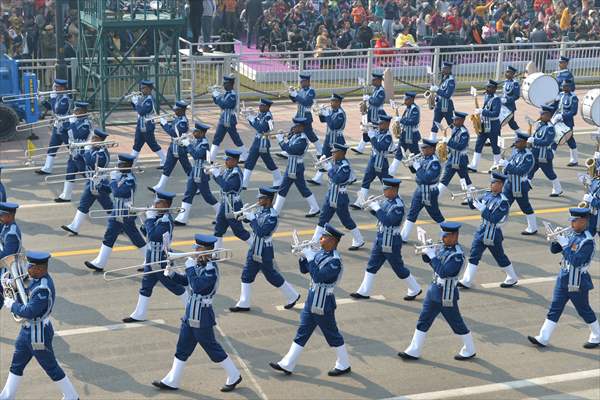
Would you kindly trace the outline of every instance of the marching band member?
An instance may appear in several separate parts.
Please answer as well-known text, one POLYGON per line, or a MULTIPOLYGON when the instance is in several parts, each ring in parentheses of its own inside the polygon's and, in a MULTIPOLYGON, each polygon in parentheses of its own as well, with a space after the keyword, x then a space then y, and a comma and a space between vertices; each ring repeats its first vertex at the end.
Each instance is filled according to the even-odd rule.
MULTIPOLYGON (((187 288, 189 294, 181 324, 172 367, 168 374, 161 380, 151 382, 155 387, 165 390, 176 390, 180 387, 180 383, 184 368, 188 359, 192 354, 197 344, 201 346, 212 362, 217 363, 227 372, 227 379, 225 385, 221 387, 221 392, 232 392, 242 380, 241 374, 225 351, 215 338, 214 329, 216 322, 215 314, 212 306, 212 302, 219 285, 220 275, 217 263, 211 260, 211 255, 199 255, 195 257, 188 257, 185 263, 185 274, 181 275, 167 266, 164 273, 181 286, 187 288)), ((195 251, 201 252, 213 250, 217 241, 216 237, 208 235, 197 234, 194 236, 195 242, 195 251)))
POLYGON ((472 186, 472 182, 469 176, 467 167, 468 163, 468 155, 467 151, 469 143, 469 134, 468 130, 464 125, 465 118, 467 117, 467 113, 454 111, 452 131, 451 135, 447 142, 448 154, 448 159, 444 167, 444 173, 438 185, 438 190, 440 194, 447 190, 449 185, 456 172, 460 180, 461 189, 465 191, 472 186))
POLYGON ((551 181, 553 188, 550 197, 559 197, 563 192, 562 187, 553 167, 554 152, 556 148, 555 137, 556 133, 555 128, 550 121, 555 108, 543 105, 540 111, 540 118, 534 133, 531 137, 521 135, 527 138, 527 142, 531 144, 532 148, 531 152, 534 156, 535 162, 528 175, 531 181, 538 169, 541 169, 545 176, 551 181))
POLYGON ((392 178, 383 178, 383 192, 385 200, 380 202, 376 201, 371 202, 369 206, 373 215, 378 219, 376 240, 373 246, 361 286, 355 293, 351 293, 350 296, 357 299, 369 299, 374 281, 375 276, 385 261, 389 262, 395 274, 401 279, 406 281, 408 287, 407 294, 404 298, 405 301, 412 301, 421 293, 421 289, 415 278, 404 264, 401 253, 402 247, 402 241, 400 235, 400 226, 404 217, 404 203, 398 194, 400 179, 392 178))
POLYGON ((552 254, 562 253, 561 269, 557 277, 551 305, 538 336, 528 336, 528 340, 533 344, 540 347, 546 347, 562 313, 568 301, 571 301, 577 312, 590 328, 589 340, 582 346, 587 349, 592 349, 600 346, 600 326, 596 316, 589 303, 589 293, 594 287, 588 269, 592 261, 595 246, 593 237, 586 229, 588 225, 590 208, 569 208, 572 234, 557 235, 550 248, 552 254))
POLYGON ((568 64, 571 58, 564 56, 560 56, 559 61, 559 69, 556 73, 555 79, 557 80, 559 88, 562 88, 565 80, 571 81, 569 87, 570 85, 570 91, 575 92, 575 83, 574 76, 568 68, 568 64))
POLYGON ((505 80, 503 84, 503 94, 501 98, 501 103, 509 109, 513 114, 508 123, 509 127, 516 132, 520 129, 515 119, 516 106, 516 102, 520 97, 520 85, 519 81, 515 79, 515 75, 517 71, 517 69, 509 65, 505 71, 505 80))
POLYGON ((452 73, 453 62, 444 61, 441 71, 441 81, 440 86, 432 85, 429 90, 436 96, 433 122, 431 130, 431 138, 433 139, 437 138, 438 124, 445 118, 447 125, 451 125, 453 116, 454 108, 452 97, 456 87, 456 83, 452 73))
POLYGON ((362 204, 366 201, 371 183, 377 178, 382 182, 384 178, 389 178, 389 166, 387 156, 393 143, 393 139, 389 129, 390 122, 392 117, 388 115, 379 115, 378 130, 369 130, 368 135, 371 143, 372 151, 363 178, 360 191, 358 193, 356 201, 350 206, 354 209, 362 209, 362 204))
MULTIPOLYGON (((15 220, 16 211, 19 206, 18 204, 10 202, 0 202, 0 260, 12 255, 16 255, 22 251, 22 238, 20 229, 15 220)), ((7 270, 4 268, 0 268, 0 277, 7 270)))
POLYGON ((109 210, 113 208, 113 204, 110 195, 111 191, 110 184, 107 174, 97 173, 97 168, 106 168, 110 161, 110 156, 107 148, 101 144, 107 138, 108 134, 100 129, 96 128, 91 138, 91 142, 98 143, 92 145, 84 151, 83 157, 85 164, 85 173, 88 178, 75 215, 72 221, 69 225, 62 225, 61 228, 73 235, 78 235, 81 224, 88 214, 91 207, 94 203, 96 199, 105 210, 109 210))
POLYGON ((308 141, 305 132, 306 127, 308 123, 307 119, 302 117, 293 117, 293 125, 291 129, 286 142, 282 134, 277 134, 277 140, 282 150, 288 154, 288 159, 286 171, 276 199, 274 205, 275 209, 279 215, 285 203, 286 197, 291 186, 294 183, 298 190, 308 203, 310 208, 308 212, 305 216, 310 218, 319 215, 320 209, 315 196, 307 186, 304 176, 304 158, 308 145, 308 141))
POLYGON ((411 343, 404 352, 399 352, 398 356, 405 360, 417 360, 421 355, 421 351, 428 331, 438 315, 442 314, 450 327, 456 335, 460 336, 464 345, 454 359, 459 361, 471 359, 476 355, 473 338, 463 319, 458 306, 459 292, 457 285, 458 276, 464 264, 465 258, 462 248, 458 243, 459 231, 461 224, 456 222, 444 222, 440 225, 442 232, 442 238, 443 246, 426 248, 422 257, 424 262, 428 263, 434 271, 433 280, 429 286, 411 343))
MULTIPOLYGON (((316 151, 318 157, 323 154, 323 148, 313 128, 312 123, 313 122, 312 109, 313 104, 316 97, 316 93, 310 85, 310 74, 302 73, 304 74, 299 74, 300 87, 297 91, 295 88, 290 88, 289 93, 289 97, 292 102, 297 103, 297 109, 296 118, 306 118, 304 130, 307 140, 314 144, 316 151)), ((281 157, 286 158, 287 154, 284 149, 283 153, 277 153, 281 157)))
POLYGON ((438 185, 441 174, 441 165, 435 153, 436 150, 437 140, 427 139, 423 139, 420 145, 422 158, 413 162, 412 167, 415 171, 416 183, 416 188, 411 203, 410 209, 401 232, 402 240, 406 242, 409 236, 421 210, 425 208, 430 217, 438 224, 445 221, 439 207, 439 194, 438 185))
MULTIPOLYGON (((42 168, 35 171, 39 175, 48 175, 52 173, 53 166, 58 149, 61 145, 69 143, 64 140, 62 132, 63 127, 68 121, 64 119, 54 123, 49 143, 45 163, 42 168)), ((50 100, 43 103, 46 109, 51 110, 54 118, 67 116, 71 113, 72 100, 70 94, 60 93, 50 93, 50 100)), ((58 92, 63 92, 67 90, 68 84, 67 80, 58 78, 54 80, 53 91, 58 92)))
POLYGON ((478 133, 476 141, 474 154, 471 163, 467 168, 473 172, 477 172, 477 169, 485 142, 489 140, 492 148, 493 158, 493 163, 492 168, 496 166, 501 158, 501 150, 498 144, 498 140, 501 128, 499 117, 501 109, 501 99, 495 94, 497 89, 497 82, 493 80, 489 80, 486 86, 486 93, 484 99, 484 103, 482 109, 475 109, 474 113, 481 116, 481 127, 482 131, 478 133))
POLYGON ((227 133, 242 155, 240 161, 244 162, 247 156, 245 147, 240 136, 236 126, 237 122, 236 110, 238 98, 237 93, 233 90, 235 81, 235 76, 223 76, 223 86, 224 92, 222 93, 218 90, 214 90, 212 93, 213 102, 221 109, 221 113, 210 151, 210 163, 215 161, 220 146, 227 133))
POLYGON ((250 181, 250 178, 255 167, 258 159, 260 157, 269 171, 273 176, 273 186, 279 186, 283 178, 279 169, 272 158, 270 151, 271 143, 268 134, 274 130, 274 120, 270 108, 273 103, 270 99, 261 98, 259 104, 259 113, 254 116, 248 116, 248 122, 251 127, 255 129, 256 133, 248 154, 244 167, 242 188, 246 189, 250 181))
POLYGON ((516 134, 514 146, 515 149, 508 160, 500 159, 499 165, 503 172, 507 177, 507 181, 503 188, 503 194, 506 198, 510 207, 515 200, 526 217, 527 221, 527 228, 520 233, 523 235, 535 235, 537 232, 537 223, 535 214, 528 195, 531 188, 530 182, 528 176, 534 165, 534 156, 530 150, 526 147, 530 138, 528 134, 520 131, 516 134))
MULTIPOLYGON (((67 123, 63 125, 62 130, 63 138, 63 142, 69 145, 88 142, 91 131, 91 123, 87 116, 89 103, 77 100, 74 104, 74 116, 70 117, 67 123)), ((85 172, 85 161, 83 157, 85 149, 80 146, 73 146, 70 150, 69 157, 67 163, 66 172, 73 175, 67 175, 64 184, 62 193, 54 201, 58 203, 66 202, 70 202, 72 197, 73 179, 75 179, 77 172, 85 172)))
POLYGON ((216 247, 219 248, 222 246, 223 236, 230 226, 235 236, 246 242, 250 237, 250 233, 244 229, 242 222, 235 219, 233 213, 240 210, 243 204, 241 200, 240 193, 242 189, 242 172, 238 165, 238 161, 242 153, 237 150, 225 150, 225 170, 223 171, 219 168, 211 168, 210 172, 220 188, 221 194, 221 199, 214 229, 214 234, 218 239, 216 247))
MULTIPOLYGON (((50 253, 27 251, 26 256, 28 261, 27 272, 32 279, 26 290, 29 298, 27 303, 23 304, 10 298, 5 298, 5 305, 11 313, 24 319, 18 336, 15 342, 15 348, 7 381, 0 395, 0 399, 5 400, 14 399, 25 369, 31 359, 35 357, 42 368, 46 373, 57 385, 61 391, 65 400, 75 400, 79 398, 78 393, 65 373, 56 360, 52 344, 54 332, 50 317, 56 298, 56 293, 53 281, 48 271, 48 261, 51 257, 50 253)), ((12 284, 8 281, 6 285, 12 284)))
POLYGON ((268 363, 272 368, 282 372, 286 375, 290 375, 295 368, 297 360, 316 327, 319 326, 329 346, 335 348, 337 357, 335 365, 328 373, 329 376, 338 376, 350 373, 351 368, 344 340, 338 328, 335 318, 336 303, 334 293, 334 289, 342 275, 343 267, 339 253, 336 249, 343 234, 331 225, 326 224, 324 233, 320 240, 321 251, 315 252, 309 248, 303 249, 303 257, 299 260, 300 272, 304 274, 310 273, 311 281, 307 300, 300 316, 300 325, 289 351, 280 361, 268 363))
MULTIPOLYGON (((323 147, 323 152, 321 159, 327 158, 331 157, 334 146, 334 144, 345 144, 344 131, 346 123, 346 116, 345 111, 340 107, 343 100, 343 96, 333 93, 330 99, 330 109, 322 108, 319 112, 319 121, 326 124, 326 132, 323 147)), ((307 180, 310 184, 320 185, 322 181, 322 176, 326 168, 317 171, 312 179, 307 180)))
POLYGON ((168 182, 169 178, 177 163, 179 161, 186 175, 189 175, 192 168, 187 154, 186 148, 181 141, 182 137, 186 135, 189 129, 189 123, 185 113, 188 106, 186 102, 180 100, 175 103, 173 109, 175 116, 169 124, 165 118, 161 118, 159 122, 163 129, 171 137, 171 142, 169 146, 159 182, 154 187, 148 187, 150 191, 163 190, 168 182))
MULTIPOLYGON (((367 123, 372 124, 378 124, 380 121, 380 115, 385 114, 384 110, 385 96, 385 91, 382 85, 383 81, 383 73, 377 72, 373 72, 371 85, 373 86, 373 91, 371 95, 364 95, 362 100, 368 102, 367 115, 367 123)), ((357 146, 350 149, 357 154, 363 154, 365 149, 366 143, 370 142, 370 137, 365 133, 363 133, 361 140, 357 146)))
POLYGON ((301 296, 283 277, 275 267, 272 237, 277 228, 278 222, 277 211, 272 208, 273 199, 278 190, 267 187, 260 187, 257 197, 260 209, 255 213, 251 211, 245 212, 242 217, 247 221, 252 230, 250 244, 241 278, 241 291, 239 300, 235 306, 228 309, 232 312, 241 312, 250 311, 252 284, 260 270, 269 283, 280 290, 286 299, 285 309, 292 309, 301 296))
POLYGON ((342 224, 347 229, 351 231, 353 237, 352 244, 348 250, 354 251, 364 246, 365 242, 359 229, 349 213, 349 200, 347 192, 347 186, 353 179, 354 175, 350 164, 346 157, 348 146, 340 143, 334 143, 331 151, 333 155, 332 164, 328 168, 329 187, 326 193, 325 198, 317 227, 316 226, 312 241, 317 242, 324 231, 325 224, 330 222, 334 214, 337 214, 342 224))
POLYGON ((587 188, 587 192, 583 197, 583 201, 586 202, 590 209, 590 215, 589 219, 588 230, 593 237, 597 232, 600 236, 600 218, 599 214, 600 206, 600 152, 594 152, 595 165, 594 174, 591 178, 591 182, 587 188))
POLYGON ((209 143, 206 137, 206 133, 210 126, 200 122, 196 122, 193 132, 194 140, 190 141, 186 146, 187 153, 191 155, 193 159, 193 164, 187 179, 187 184, 181 206, 181 211, 174 220, 174 225, 179 226, 183 226, 187 224, 191 210, 193 199, 199 193, 207 204, 213 207, 215 214, 215 219, 220 209, 220 204, 212 193, 209 185, 210 175, 205 172, 204 168, 206 164, 209 150, 209 143))
POLYGON ((507 176, 497 172, 492 172, 490 180, 490 191, 475 199, 472 192, 468 192, 467 198, 471 209, 476 209, 481 212, 482 222, 475 234, 473 240, 467 267, 464 272, 462 279, 458 283, 459 287, 467 289, 471 288, 477 269, 478 264, 485 249, 488 248, 496 261, 506 274, 506 278, 504 282, 500 284, 500 287, 507 288, 514 286, 517 282, 518 278, 512 264, 506 255, 504 251, 502 243, 504 238, 501 229, 501 225, 506 219, 508 215, 510 206, 506 197, 502 192, 507 176))
POLYGON ((1 180, 1 174, 3 167, 4 166, 0 165, 0 202, 5 202, 7 201, 7 197, 6 190, 1 180))
POLYGON ((395 158, 390 166, 388 172, 391 176, 395 175, 405 152, 409 152, 413 154, 419 153, 419 148, 418 144, 421 139, 421 136, 419 132, 420 114, 420 108, 415 103, 416 92, 406 92, 404 98, 404 104, 406 107, 403 113, 402 117, 396 117, 397 123, 401 123, 401 132, 397 148, 396 147, 395 158))
MULTIPOLYGON (((573 81, 569 79, 565 79, 562 83, 562 91, 554 103, 554 107, 556 111, 552 119, 553 123, 561 121, 572 130, 574 129, 574 117, 578 111, 578 98, 572 91, 573 81)), ((570 160, 567 166, 572 167, 578 165, 578 158, 577 147, 574 135, 573 135, 568 139, 567 143, 570 153, 570 160)))
POLYGON ((128 210, 132 205, 136 188, 136 179, 131 169, 135 160, 135 156, 130 154, 121 153, 117 155, 119 161, 117 165, 119 170, 110 172, 110 186, 112 194, 114 208, 109 219, 102 243, 99 253, 95 259, 91 261, 85 261, 85 266, 95 271, 102 272, 105 267, 112 252, 112 249, 116 240, 121 233, 125 233, 134 245, 140 249, 145 256, 146 250, 146 242, 142 235, 135 224, 137 217, 135 214, 130 214, 128 210))
POLYGON ((131 97, 131 102, 133 109, 138 113, 132 155, 136 159, 145 143, 147 144, 153 152, 159 156, 160 160, 160 167, 164 166, 166 156, 160 145, 157 143, 155 135, 155 123, 152 119, 152 114, 156 113, 155 101, 152 95, 154 84, 152 80, 140 80, 140 86, 141 96, 136 95, 131 97))
POLYGON ((165 288, 180 298, 184 305, 187 303, 187 297, 184 286, 162 273, 149 273, 158 267, 164 269, 168 263, 167 258, 167 252, 169 251, 173 236, 173 219, 168 209, 171 207, 175 194, 157 189, 155 201, 151 210, 146 211, 146 219, 144 223, 146 235, 148 241, 145 253, 144 270, 145 274, 142 279, 136 308, 130 316, 121 320, 125 323, 141 322, 146 319, 148 304, 154 288, 158 282, 161 282, 165 288))

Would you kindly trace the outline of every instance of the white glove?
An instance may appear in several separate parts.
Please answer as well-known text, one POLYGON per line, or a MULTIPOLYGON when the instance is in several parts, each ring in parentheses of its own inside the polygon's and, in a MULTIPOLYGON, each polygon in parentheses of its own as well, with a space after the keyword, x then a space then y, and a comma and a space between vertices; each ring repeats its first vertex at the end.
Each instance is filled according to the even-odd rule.
POLYGON ((221 169, 219 168, 211 168, 211 174, 215 177, 216 177, 220 176, 221 172, 221 169))
POLYGON ((218 90, 214 90, 212 93, 212 96, 215 97, 215 98, 220 96, 220 92, 218 90))
POLYGON ((147 210, 145 213, 147 219, 156 218, 158 216, 158 212, 154 210, 147 210))
POLYGON ((372 202, 370 205, 371 210, 375 211, 376 212, 381 208, 379 204, 379 202, 375 201, 376 202, 372 202))
POLYGON ((365 95, 362 96, 362 100, 364 101, 368 101, 370 99, 370 95, 365 94, 365 95))
POLYGON ((590 203, 594 198, 591 194, 587 193, 583 196, 583 201, 588 202, 586 203, 590 203))
POLYGON ((501 102, 502 104, 506 104, 507 103, 507 99, 505 97, 501 97, 501 102))
POLYGON ((473 200, 473 204, 477 210, 481 212, 482 211, 485 209, 485 205, 481 202, 477 200, 473 200))
POLYGON ((373 130, 374 129, 369 129, 367 135, 368 133, 368 137, 372 139, 374 137, 377 135, 377 131, 373 130))
POLYGON ((436 257, 436 253, 435 248, 431 247, 424 249, 424 254, 428 256, 431 260, 432 259, 436 257))
POLYGON ((558 113, 554 115, 553 119, 557 121, 562 121, 563 119, 563 117, 561 113, 558 113))
POLYGON ((567 246, 569 241, 566 237, 562 235, 558 235, 556 238, 556 240, 563 248, 567 246))
POLYGON ((480 108, 476 108, 474 111, 475 116, 476 115, 480 115, 482 110, 480 108))
POLYGON ((508 165, 508 161, 505 159, 501 159, 498 161, 498 165, 504 168, 505 167, 508 165))
POLYGON ((172 270, 172 267, 171 262, 167 262, 166 265, 166 266, 163 271, 164 276, 168 277, 172 277, 175 273, 176 272, 172 270))
POLYGON ((249 220, 247 221, 252 221, 256 219, 256 215, 254 213, 250 212, 244 212, 243 215, 244 219, 249 220))
POLYGON ((313 260, 316 254, 316 252, 310 248, 304 248, 302 251, 302 252, 304 256, 309 262, 313 260))
POLYGON ((120 178, 121 176, 121 172, 119 171, 111 171, 110 174, 110 179, 112 180, 116 180, 120 178))
POLYGON ((164 118, 160 118, 160 122, 161 126, 163 126, 167 124, 167 120, 164 118))
POLYGON ((69 120, 70 123, 75 123, 77 121, 77 117, 70 117, 69 120))
POLYGON ((600 152, 596 151, 596 153, 595 151, 593 157, 596 161, 599 157, 600 159, 600 152))
POLYGON ((421 163, 416 161, 412 163, 413 168, 416 170, 420 169, 421 165, 421 163))
POLYGON ((531 136, 527 139, 527 143, 532 144, 534 143, 534 138, 535 137, 531 136))
POLYGON ((4 305, 7 310, 10 310, 15 302, 12 298, 6 298, 4 301, 4 305))
POLYGON ((196 259, 191 257, 188 257, 185 262, 185 267, 187 268, 191 267, 195 267, 197 264, 196 259))
POLYGON ((54 99, 58 97, 59 96, 55 93, 51 93, 50 96, 51 99, 54 99))
POLYGON ((399 115, 398 117, 394 117, 394 121, 399 124, 401 120, 401 118, 399 115))
POLYGON ((1 283, 2 281, 2 286, 6 287, 13 286, 13 280, 10 278, 2 278, 1 283))
POLYGON ((459 183, 460 181, 461 190, 466 191, 464 192, 468 191, 468 186, 465 179, 464 178, 460 178, 459 183))
POLYGON ((288 92, 290 93, 289 94, 290 96, 295 98, 296 96, 297 98, 298 92, 296 90, 292 90, 288 92))
POLYGON ((437 92, 439 89, 440 88, 436 85, 431 85, 430 87, 430 91, 435 92, 437 92))
POLYGON ((132 96, 131 101, 133 103, 137 105, 138 101, 139 103, 140 97, 136 95, 137 96, 132 96))
POLYGON ((280 143, 284 141, 284 135, 282 134, 277 134, 276 137, 276 141, 277 139, 278 143, 280 143))

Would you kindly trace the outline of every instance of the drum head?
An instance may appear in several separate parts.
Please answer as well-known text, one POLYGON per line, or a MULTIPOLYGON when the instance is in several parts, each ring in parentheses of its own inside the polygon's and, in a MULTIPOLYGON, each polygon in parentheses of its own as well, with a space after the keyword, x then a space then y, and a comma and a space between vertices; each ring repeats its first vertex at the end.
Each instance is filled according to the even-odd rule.
POLYGON ((529 103, 537 107, 541 107, 543 105, 555 100, 559 93, 559 89, 557 81, 552 76, 541 73, 535 73, 526 78, 523 88, 523 98, 529 103))
POLYGON ((562 136, 558 142, 559 146, 560 145, 566 144, 569 139, 573 136, 573 132, 574 131, 570 130, 562 136))
POLYGON ((594 89, 589 91, 588 91, 584 98, 582 106, 582 116, 585 121, 596 126, 600 126, 600 89, 594 89))

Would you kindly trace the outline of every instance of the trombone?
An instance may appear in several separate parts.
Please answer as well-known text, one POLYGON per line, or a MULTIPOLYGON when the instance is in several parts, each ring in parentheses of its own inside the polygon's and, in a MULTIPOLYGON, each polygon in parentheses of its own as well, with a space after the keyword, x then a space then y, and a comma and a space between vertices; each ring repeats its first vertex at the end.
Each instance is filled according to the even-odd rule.
POLYGON ((72 90, 68 90, 56 91, 56 90, 40 92, 27 94, 14 95, 4 96, 2 98, 2 102, 6 103, 19 101, 32 100, 38 99, 49 96, 53 94, 60 95, 67 94, 65 95, 76 94, 79 92, 74 89, 70 89, 72 90))
POLYGON ((124 169, 132 169, 130 170, 140 173, 144 173, 144 168, 137 166, 129 168, 111 167, 113 168, 98 167, 93 170, 84 171, 80 171, 72 173, 54 174, 45 177, 45 183, 51 184, 62 183, 65 179, 66 176, 81 174, 93 173, 93 175, 80 178, 76 178, 69 181, 82 181, 91 180, 100 176, 105 175, 113 171, 120 171, 124 169))
POLYGON ((96 119, 98 115, 92 112, 86 112, 88 113, 65 115, 67 116, 57 116, 50 119, 45 119, 34 122, 17 125, 16 130, 18 132, 34 129, 48 127, 56 123, 60 123, 73 117, 79 118, 82 117, 86 117, 92 119, 96 119))
POLYGON ((462 192, 454 193, 450 193, 451 200, 453 200, 458 197, 465 198, 469 195, 473 195, 479 193, 488 191, 490 189, 484 188, 479 188, 481 189, 467 190, 462 192))
MULTIPOLYGON (((127 279, 159 273, 164 273, 165 269, 163 268, 141 272, 127 273, 124 275, 117 274, 120 272, 126 272, 132 270, 137 271, 137 269, 146 267, 147 266, 159 265, 165 263, 173 263, 177 260, 184 258, 191 257, 200 258, 198 257, 209 256, 209 261, 218 262, 225 261, 231 259, 233 254, 231 249, 220 248, 203 251, 197 251, 181 253, 170 252, 166 252, 167 256, 165 260, 118 268, 104 273, 104 277, 105 281, 113 281, 127 279)), ((185 268, 185 264, 181 265, 169 267, 170 270, 177 270, 185 268)))
MULTIPOLYGON (((101 142, 87 142, 79 143, 75 142, 65 146, 68 147, 54 153, 57 155, 70 154, 72 149, 76 148, 89 146, 96 147, 102 147, 111 148, 118 147, 119 143, 116 141, 105 141, 101 142)), ((31 151, 26 149, 25 154, 27 158, 27 163, 30 163, 34 161, 33 159, 39 158, 46 157, 46 154, 31 154, 32 151, 48 150, 54 148, 62 147, 64 145, 52 146, 40 148, 37 148, 31 151)))
POLYGON ((260 207, 259 203, 257 202, 253 204, 245 204, 240 210, 236 211, 233 212, 233 217, 234 219, 238 219, 244 215, 244 213, 250 212, 256 208, 260 207))
POLYGON ((303 249, 310 249, 314 251, 319 251, 320 247, 319 243, 315 242, 316 241, 308 240, 300 241, 298 234, 295 228, 292 235, 292 240, 291 249, 292 255, 297 256, 302 256, 303 249))
POLYGON ((179 213, 183 211, 183 208, 179 207, 162 208, 148 207, 131 207, 127 208, 118 208, 98 210, 93 210, 89 212, 89 217, 93 219, 101 219, 115 217, 111 214, 114 212, 121 213, 127 212, 129 215, 122 215, 119 217, 132 217, 136 216, 140 213, 148 211, 153 211, 167 213, 179 213))

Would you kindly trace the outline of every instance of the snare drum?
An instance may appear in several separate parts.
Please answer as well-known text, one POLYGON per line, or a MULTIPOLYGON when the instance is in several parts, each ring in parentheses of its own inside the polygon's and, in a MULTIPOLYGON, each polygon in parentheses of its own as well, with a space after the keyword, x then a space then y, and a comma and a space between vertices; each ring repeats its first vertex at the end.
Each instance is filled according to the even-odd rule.
POLYGON ((600 126, 600 89, 593 89, 587 92, 582 103, 582 117, 584 121, 591 125, 600 126))
POLYGON ((513 112, 507 107, 503 105, 502 104, 501 109, 499 116, 499 119, 501 123, 501 126, 505 126, 513 116, 513 112))
POLYGON ((529 104, 539 108, 543 105, 555 100, 559 93, 559 89, 557 81, 550 75, 539 72, 529 75, 524 81, 522 87, 522 98, 529 104))
POLYGON ((572 128, 569 128, 564 122, 560 121, 554 124, 555 136, 554 140, 557 145, 562 145, 566 143, 573 135, 572 128))

